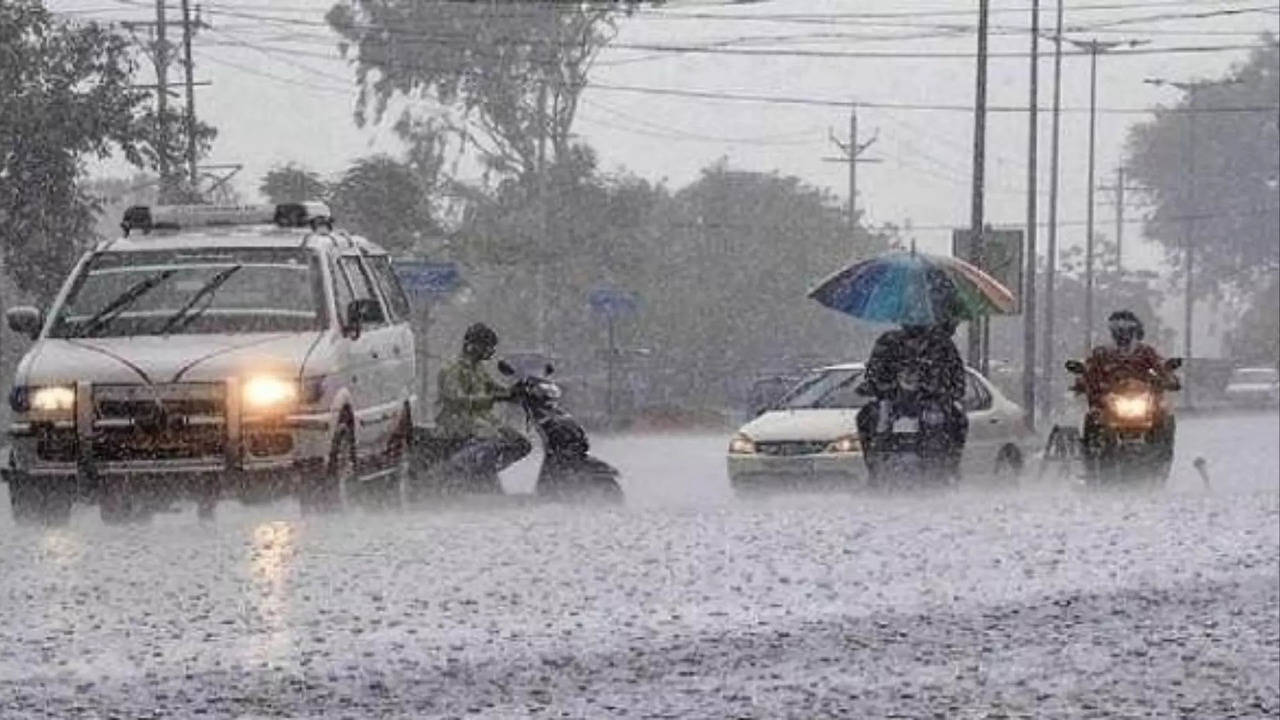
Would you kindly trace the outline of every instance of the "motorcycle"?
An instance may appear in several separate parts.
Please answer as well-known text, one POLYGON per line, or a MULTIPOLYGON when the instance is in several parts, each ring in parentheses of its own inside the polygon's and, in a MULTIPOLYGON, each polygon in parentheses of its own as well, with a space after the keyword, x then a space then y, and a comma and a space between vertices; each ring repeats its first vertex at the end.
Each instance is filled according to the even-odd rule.
MULTIPOLYGON (((1088 409, 1081 432, 1082 452, 1086 470, 1086 482, 1090 484, 1112 484, 1125 481, 1151 481, 1162 483, 1166 481, 1172 464, 1175 422, 1172 408, 1165 397, 1165 392, 1181 389, 1177 382, 1165 382, 1153 371, 1146 375, 1125 377, 1114 383, 1094 406, 1088 409)), ((1077 360, 1070 360, 1064 365, 1069 372, 1082 378, 1085 372, 1085 364, 1077 360)), ((1169 374, 1181 367, 1181 358, 1169 358, 1163 367, 1169 374)), ((1077 393, 1085 390, 1079 381, 1074 389, 1077 393)))
POLYGON ((910 368, 899 373, 894 394, 888 398, 878 398, 873 388, 865 381, 856 389, 859 393, 876 399, 860 409, 858 424, 871 487, 881 487, 891 484, 957 484, 959 454, 962 449, 951 425, 954 414, 944 400, 924 393, 918 373, 910 368))
POLYGON ((542 442, 544 456, 534 489, 537 496, 557 500, 599 500, 617 502, 622 500, 623 494, 618 482, 619 470, 591 455, 589 441, 583 427, 559 405, 563 392, 549 377, 555 370, 550 364, 545 367, 544 376, 520 375, 507 361, 499 361, 498 372, 515 379, 511 387, 511 401, 523 410, 529 423, 534 426, 542 442))

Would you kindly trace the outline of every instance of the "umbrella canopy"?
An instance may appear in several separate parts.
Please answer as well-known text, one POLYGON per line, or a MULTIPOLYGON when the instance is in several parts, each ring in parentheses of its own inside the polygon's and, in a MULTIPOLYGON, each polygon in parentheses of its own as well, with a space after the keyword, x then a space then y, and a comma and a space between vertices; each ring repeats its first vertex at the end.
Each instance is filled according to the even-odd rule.
POLYGON ((954 257, 902 251, 888 253, 855 263, 834 273, 810 292, 809 297, 830 308, 867 321, 911 325, 931 325, 949 316, 968 321, 985 314, 1011 314, 1016 308, 1015 296, 1008 288, 975 266, 954 257))

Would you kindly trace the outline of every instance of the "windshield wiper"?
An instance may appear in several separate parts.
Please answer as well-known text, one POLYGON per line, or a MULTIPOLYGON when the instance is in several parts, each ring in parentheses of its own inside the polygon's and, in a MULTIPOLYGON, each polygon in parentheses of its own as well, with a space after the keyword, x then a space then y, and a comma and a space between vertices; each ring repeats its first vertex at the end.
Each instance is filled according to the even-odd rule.
POLYGON ((222 285, 237 271, 242 268, 243 264, 236 264, 225 269, 212 276, 181 308, 168 318, 160 330, 160 334, 165 335, 176 329, 181 330, 207 310, 210 305, 208 304, 194 312, 190 312, 201 300, 207 297, 211 299, 214 292, 222 285))
POLYGON ((67 336, 71 337, 88 337, 114 319, 137 300, 177 272, 175 269, 169 269, 158 273, 142 280, 131 286, 88 318, 77 325, 67 336))

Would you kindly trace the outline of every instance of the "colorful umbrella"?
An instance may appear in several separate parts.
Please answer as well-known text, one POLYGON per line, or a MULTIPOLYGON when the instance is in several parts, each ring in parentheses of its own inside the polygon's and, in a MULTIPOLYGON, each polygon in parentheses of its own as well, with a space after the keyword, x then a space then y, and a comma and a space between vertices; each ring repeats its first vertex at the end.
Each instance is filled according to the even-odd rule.
POLYGON ((951 315, 960 320, 970 320, 985 314, 1009 314, 1016 310, 1015 296, 1008 288, 975 266, 954 257, 902 251, 889 253, 855 263, 831 275, 809 293, 809 297, 828 307, 860 319, 883 323, 929 325, 951 315))

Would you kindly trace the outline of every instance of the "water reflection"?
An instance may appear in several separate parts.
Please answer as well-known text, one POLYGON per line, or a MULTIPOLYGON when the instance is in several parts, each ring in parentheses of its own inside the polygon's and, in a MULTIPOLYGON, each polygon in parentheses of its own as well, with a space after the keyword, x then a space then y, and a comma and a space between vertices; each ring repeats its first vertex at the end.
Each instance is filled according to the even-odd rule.
POLYGON ((66 569, 77 565, 85 553, 85 544, 83 538, 79 535, 66 528, 47 529, 42 535, 39 544, 42 560, 60 569, 66 569))
POLYGON ((292 522, 280 520, 261 524, 254 528, 250 555, 251 587, 247 588, 248 604, 252 606, 252 612, 247 620, 251 628, 250 658, 257 664, 275 666, 287 657, 292 641, 289 621, 288 584, 297 550, 296 543, 297 528, 292 522))

